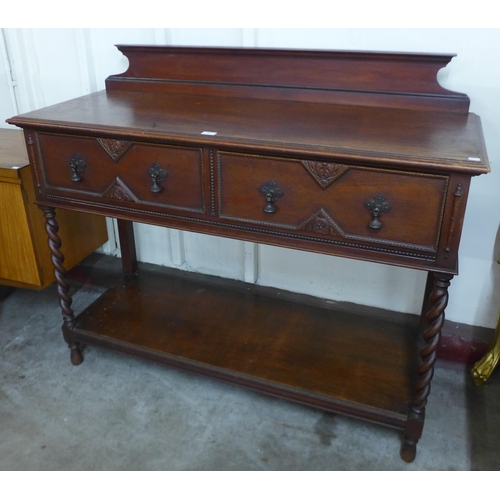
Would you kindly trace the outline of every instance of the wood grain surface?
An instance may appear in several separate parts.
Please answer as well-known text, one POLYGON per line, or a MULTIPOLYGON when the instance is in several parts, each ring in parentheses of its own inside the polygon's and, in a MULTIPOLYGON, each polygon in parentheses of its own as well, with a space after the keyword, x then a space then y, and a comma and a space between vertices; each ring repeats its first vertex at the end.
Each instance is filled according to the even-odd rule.
POLYGON ((77 318, 74 333, 77 339, 85 340, 88 335, 105 338, 114 345, 135 346, 143 349, 167 364, 182 365, 186 370, 199 364, 224 370, 223 379, 259 379, 263 388, 268 383, 282 385, 284 395, 291 388, 307 393, 313 393, 406 416, 411 389, 411 375, 415 360, 415 325, 402 325, 375 318, 367 318, 328 309, 322 305, 313 306, 257 292, 259 288, 228 281, 223 286, 220 279, 198 281, 187 273, 180 277, 142 270, 137 277, 127 278, 107 291, 77 318))
POLYGON ((487 156, 483 144, 479 118, 473 114, 464 114, 315 103, 234 98, 215 96, 147 93, 123 91, 103 91, 22 115, 8 121, 19 126, 100 134, 122 134, 126 137, 145 138, 183 143, 190 142, 200 146, 250 148, 254 151, 285 151, 289 154, 321 156, 335 154, 339 160, 382 162, 389 165, 450 169, 453 161, 453 169, 479 174, 489 171, 487 156), (215 136, 201 135, 205 131, 217 132, 215 136), (480 158, 476 162, 468 158, 480 158))

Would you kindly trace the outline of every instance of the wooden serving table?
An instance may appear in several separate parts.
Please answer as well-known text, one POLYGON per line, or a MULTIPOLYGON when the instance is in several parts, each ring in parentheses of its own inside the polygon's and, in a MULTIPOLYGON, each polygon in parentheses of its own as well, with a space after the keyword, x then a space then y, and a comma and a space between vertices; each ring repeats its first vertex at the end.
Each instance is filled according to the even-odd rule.
POLYGON ((450 281, 457 272, 459 243, 471 177, 490 171, 478 116, 468 113, 469 97, 442 89, 436 81, 436 72, 451 60, 451 55, 141 46, 117 46, 131 63, 126 73, 106 79, 106 90, 7 120, 23 128, 37 186, 37 201, 45 215, 64 320, 63 331, 74 365, 82 362, 81 345, 92 344, 142 357, 327 410, 377 422, 405 431, 401 458, 412 462, 422 430, 450 281), (132 221, 417 269, 428 273, 420 325, 403 325, 335 311, 321 304, 220 280, 209 281, 184 273, 137 272, 132 221), (118 218, 125 276, 76 318, 72 312, 54 209, 62 208, 118 218), (419 357, 418 336, 423 343, 419 357))

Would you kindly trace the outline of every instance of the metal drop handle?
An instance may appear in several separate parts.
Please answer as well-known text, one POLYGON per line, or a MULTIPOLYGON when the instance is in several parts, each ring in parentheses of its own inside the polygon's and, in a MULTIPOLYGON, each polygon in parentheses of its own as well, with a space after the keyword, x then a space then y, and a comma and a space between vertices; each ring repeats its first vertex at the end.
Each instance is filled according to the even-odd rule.
POLYGON ((382 228, 383 224, 379 219, 383 213, 387 213, 391 209, 391 205, 386 201, 385 195, 378 194, 371 200, 365 201, 365 206, 367 209, 372 211, 372 215, 373 219, 367 224, 370 228, 378 230, 378 229, 382 228))
POLYGON ((275 204, 276 199, 282 197, 284 193, 282 189, 278 187, 276 181, 269 181, 261 187, 260 191, 266 198, 266 204, 262 210, 266 213, 272 213, 276 212, 277 208, 275 204))
POLYGON ((158 193, 162 191, 161 183, 168 175, 166 170, 162 168, 158 163, 154 163, 148 170, 148 173, 151 179, 152 183, 150 190, 154 193, 158 193))
POLYGON ((83 179, 80 175, 86 167, 86 163, 79 154, 74 154, 70 160, 69 163, 72 172, 71 181, 74 182, 79 182, 83 179))

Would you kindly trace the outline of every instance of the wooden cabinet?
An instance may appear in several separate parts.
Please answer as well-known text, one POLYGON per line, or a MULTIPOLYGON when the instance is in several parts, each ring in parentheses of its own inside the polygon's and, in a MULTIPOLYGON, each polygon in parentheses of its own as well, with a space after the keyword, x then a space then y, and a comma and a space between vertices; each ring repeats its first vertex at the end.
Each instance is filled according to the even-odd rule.
POLYGON ((450 281, 458 272, 458 251, 471 177, 490 171, 478 116, 469 113, 469 97, 440 88, 435 75, 453 56, 439 55, 248 49, 118 46, 131 62, 126 73, 106 79, 106 90, 8 120, 23 128, 34 174, 40 184, 36 195, 46 217, 63 316, 63 333, 75 365, 83 361, 81 345, 91 344, 138 356, 323 409, 377 422, 403 431, 402 459, 413 461, 422 431, 450 281), (132 221, 415 269, 428 273, 420 321, 408 325, 341 312, 326 301, 235 282, 173 271, 140 269, 136 266, 132 221), (76 318, 73 313, 62 260, 65 237, 57 228, 56 213, 66 209, 117 217, 125 275, 76 318))
MULTIPOLYGON (((50 250, 47 244, 47 235, 45 231, 43 214, 34 203, 36 199, 35 188, 22 131, 0 129, 0 285, 41 289, 54 282, 53 268, 50 250)), ((60 233, 64 239, 65 267, 70 269, 107 241, 105 218, 73 211, 61 210, 59 216, 60 233)))

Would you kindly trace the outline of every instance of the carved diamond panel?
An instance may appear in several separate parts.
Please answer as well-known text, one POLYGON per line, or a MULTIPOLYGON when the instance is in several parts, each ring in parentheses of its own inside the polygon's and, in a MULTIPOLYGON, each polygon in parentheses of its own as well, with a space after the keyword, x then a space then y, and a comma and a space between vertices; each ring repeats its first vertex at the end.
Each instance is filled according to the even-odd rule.
POLYGON ((299 226, 299 229, 304 231, 313 233, 318 234, 334 236, 343 236, 342 232, 333 219, 332 220, 323 208, 315 214, 309 218, 299 226))
POLYGON ((128 151, 133 144, 132 142, 128 141, 118 140, 114 139, 96 138, 98 142, 115 162, 119 161, 124 154, 128 151))
POLYGON ((323 190, 325 189, 337 180, 348 171, 350 167, 347 165, 335 163, 329 163, 317 161, 307 161, 305 160, 300 162, 313 177, 323 190))
POLYGON ((117 177, 114 182, 110 185, 102 195, 103 197, 108 198, 114 199, 122 201, 133 202, 137 203, 139 200, 133 193, 119 177, 117 177))

